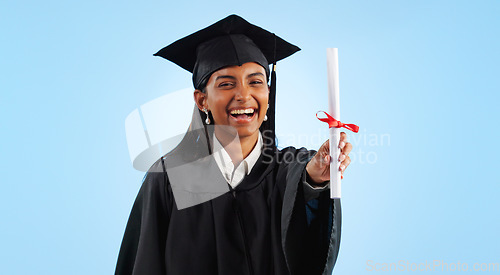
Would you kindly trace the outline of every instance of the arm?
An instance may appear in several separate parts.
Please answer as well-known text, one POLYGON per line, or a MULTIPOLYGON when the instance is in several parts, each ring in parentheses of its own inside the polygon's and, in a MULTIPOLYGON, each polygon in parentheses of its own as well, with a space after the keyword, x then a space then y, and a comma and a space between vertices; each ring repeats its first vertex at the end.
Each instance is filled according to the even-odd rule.
POLYGON ((284 158, 279 159, 279 171, 277 177, 277 182, 285 186, 281 215, 282 245, 285 259, 291 274, 330 274, 336 261, 340 243, 340 236, 341 212, 339 199, 330 199, 329 192, 320 191, 315 194, 315 198, 308 198, 305 180, 306 176, 306 166, 316 152, 304 149, 286 148, 280 151, 284 158))

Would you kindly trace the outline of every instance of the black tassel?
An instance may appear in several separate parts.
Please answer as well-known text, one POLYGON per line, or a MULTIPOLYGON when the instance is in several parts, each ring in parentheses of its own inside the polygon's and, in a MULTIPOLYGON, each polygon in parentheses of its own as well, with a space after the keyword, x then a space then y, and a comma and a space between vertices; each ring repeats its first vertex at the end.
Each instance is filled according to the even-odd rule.
POLYGON ((276 97, 276 79, 275 62, 272 67, 271 78, 270 92, 269 101, 268 117, 270 134, 269 136, 272 140, 273 145, 275 145, 275 119, 276 97))
POLYGON ((263 134, 264 142, 265 147, 273 152, 276 147, 275 121, 276 96, 276 37, 274 34, 274 56, 272 62, 272 68, 270 81, 270 85, 269 102, 268 100, 269 107, 267 113, 268 120, 264 122, 261 127, 261 133, 263 134))

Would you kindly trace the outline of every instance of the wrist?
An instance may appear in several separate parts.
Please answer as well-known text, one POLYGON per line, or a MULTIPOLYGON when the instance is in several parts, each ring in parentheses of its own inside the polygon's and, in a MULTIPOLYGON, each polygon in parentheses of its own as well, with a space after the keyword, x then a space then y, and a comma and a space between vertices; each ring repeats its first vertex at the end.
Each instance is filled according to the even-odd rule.
POLYGON ((306 182, 309 184, 314 187, 325 187, 328 183, 330 181, 323 181, 319 182, 314 180, 309 174, 309 173, 306 168, 306 182))

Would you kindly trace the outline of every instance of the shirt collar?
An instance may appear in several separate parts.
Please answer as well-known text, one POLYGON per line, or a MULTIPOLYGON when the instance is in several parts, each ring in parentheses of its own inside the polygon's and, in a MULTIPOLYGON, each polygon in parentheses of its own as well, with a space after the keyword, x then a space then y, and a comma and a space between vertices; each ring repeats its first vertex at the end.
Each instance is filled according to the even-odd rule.
POLYGON ((232 176, 236 172, 234 171, 244 169, 240 172, 244 172, 247 176, 251 171, 253 167, 254 167, 262 152, 263 142, 261 133, 259 132, 258 140, 255 146, 247 157, 235 168, 233 163, 228 153, 221 144, 216 137, 214 132, 213 139, 213 147, 214 157, 217 164, 222 173, 230 184, 232 181, 232 176))

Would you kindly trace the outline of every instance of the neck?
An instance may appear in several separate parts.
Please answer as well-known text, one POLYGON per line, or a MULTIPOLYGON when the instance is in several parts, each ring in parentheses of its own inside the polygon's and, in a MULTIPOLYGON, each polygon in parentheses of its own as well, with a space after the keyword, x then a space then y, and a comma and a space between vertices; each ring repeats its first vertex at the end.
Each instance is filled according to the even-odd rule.
POLYGON ((254 148, 258 141, 259 133, 249 136, 244 137, 240 137, 237 139, 235 135, 232 135, 223 131, 218 131, 217 126, 215 129, 215 135, 218 140, 231 158, 231 159, 234 164, 238 164, 249 155, 254 148))

